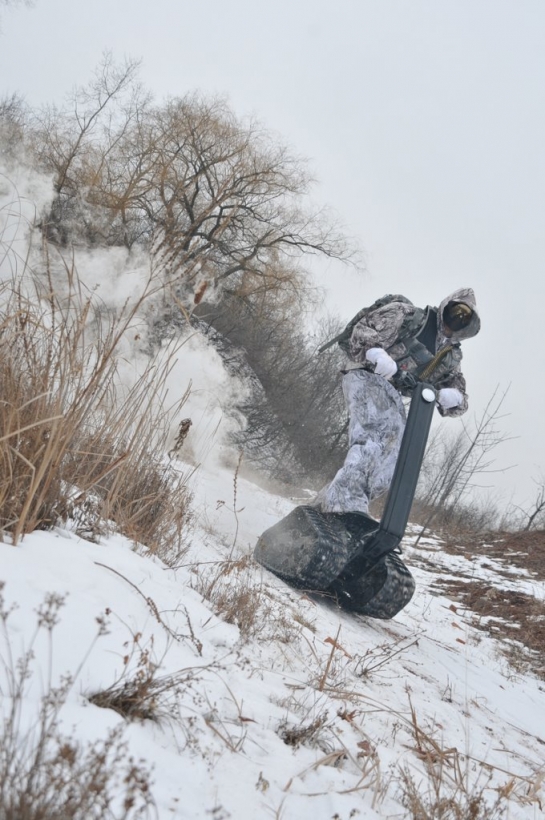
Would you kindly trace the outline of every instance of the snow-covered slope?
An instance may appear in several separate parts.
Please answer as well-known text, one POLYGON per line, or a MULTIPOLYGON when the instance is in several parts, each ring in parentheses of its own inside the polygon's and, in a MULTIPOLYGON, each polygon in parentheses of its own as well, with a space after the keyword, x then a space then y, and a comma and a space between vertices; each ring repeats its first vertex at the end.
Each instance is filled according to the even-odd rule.
MULTIPOLYGON (((535 818, 542 817, 545 762, 545 692, 541 680, 512 670, 499 650, 498 642, 471 624, 471 613, 437 592, 436 579, 465 573, 482 576, 491 586, 502 582, 488 563, 487 568, 441 551, 439 540, 430 537, 413 549, 411 533, 406 537, 406 558, 418 581, 412 603, 390 623, 358 619, 295 591, 251 562, 256 537, 301 500, 277 496, 237 474, 236 469, 200 467, 192 477, 194 521, 187 552, 177 567, 167 567, 118 535, 92 545, 65 529, 31 534, 16 547, 0 543, 0 572, 6 607, 17 606, 4 620, 2 691, 7 694, 7 670, 16 668, 16 658, 34 642, 33 676, 25 684, 23 726, 36 711, 39 698, 68 671, 76 676, 60 713, 63 732, 82 741, 102 738, 110 727, 123 726, 130 753, 152 767, 153 794, 158 818, 267 818, 329 820, 333 818, 535 818), (150 719, 127 721, 118 712, 92 704, 88 698, 139 672, 150 681, 150 719), (52 592, 65 597, 55 626, 44 615, 43 602, 52 592), (33 640, 40 608, 42 627, 33 640)), ((510 583, 524 585, 543 598, 531 578, 514 576, 510 583)), ((49 596, 49 611, 58 605, 49 596)), ((10 699, 3 697, 4 714, 10 699)))

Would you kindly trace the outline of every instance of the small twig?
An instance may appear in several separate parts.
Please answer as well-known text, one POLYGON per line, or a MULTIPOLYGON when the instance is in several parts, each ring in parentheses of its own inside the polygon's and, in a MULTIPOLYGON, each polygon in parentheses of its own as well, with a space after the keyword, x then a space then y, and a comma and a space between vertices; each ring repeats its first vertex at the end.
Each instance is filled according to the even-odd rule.
POLYGON ((231 741, 222 734, 213 724, 210 720, 205 718, 205 722, 208 727, 221 739, 232 752, 238 752, 238 749, 233 745, 231 741))
POLYGON ((162 619, 159 613, 156 605, 152 598, 144 595, 138 587, 124 575, 115 569, 107 565, 95 560, 95 564, 111 571, 120 577, 128 583, 144 600, 159 624, 161 624, 167 633, 177 641, 181 640, 180 636, 173 632, 173 631, 162 619))
MULTIPOLYGON (((381 649, 387 651, 383 651, 382 657, 372 656, 369 665, 364 667, 365 656, 363 659, 362 657, 361 670, 358 674, 362 677, 365 677, 387 663, 398 654, 418 644, 419 638, 417 637, 411 642, 400 647, 393 651, 388 652, 389 647, 378 647, 381 649), (371 662, 376 659, 375 663, 371 662)), ((401 641, 396 642, 400 643, 401 641)))
POLYGON ((339 625, 336 636, 334 641, 332 647, 324 673, 320 681, 318 689, 322 692, 324 688, 329 672, 332 663, 334 652, 338 645, 338 640, 341 628, 341 623, 339 625))
POLYGON ((240 468, 244 452, 240 451, 238 460, 234 475, 233 484, 233 511, 235 518, 236 525, 235 532, 231 549, 230 557, 232 556, 236 543, 238 537, 239 523, 237 505, 237 489, 238 475, 240 468))

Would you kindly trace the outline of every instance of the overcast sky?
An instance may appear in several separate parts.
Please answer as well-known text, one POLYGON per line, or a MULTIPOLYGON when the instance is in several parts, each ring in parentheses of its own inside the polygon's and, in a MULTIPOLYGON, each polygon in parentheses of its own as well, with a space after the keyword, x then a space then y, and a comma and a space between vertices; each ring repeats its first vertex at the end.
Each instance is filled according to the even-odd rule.
POLYGON ((18 90, 31 104, 60 100, 74 85, 86 83, 106 48, 118 59, 128 56, 143 59, 141 78, 157 97, 181 95, 194 89, 226 95, 238 115, 253 114, 309 160, 319 181, 314 198, 333 207, 365 251, 367 273, 357 276, 332 265, 316 274, 330 284, 326 298, 329 308, 348 320, 357 308, 388 292, 401 292, 420 305, 435 304, 460 285, 474 287, 483 322, 482 334, 464 346, 464 364, 472 411, 481 412, 495 387, 510 388, 503 428, 517 439, 497 452, 498 466, 518 465, 489 482, 521 500, 534 492, 531 477, 545 471, 545 370, 542 351, 545 292, 545 0, 323 0, 209 0, 205 3, 183 0, 36 0, 33 8, 2 9, 0 44, 0 94, 18 90))

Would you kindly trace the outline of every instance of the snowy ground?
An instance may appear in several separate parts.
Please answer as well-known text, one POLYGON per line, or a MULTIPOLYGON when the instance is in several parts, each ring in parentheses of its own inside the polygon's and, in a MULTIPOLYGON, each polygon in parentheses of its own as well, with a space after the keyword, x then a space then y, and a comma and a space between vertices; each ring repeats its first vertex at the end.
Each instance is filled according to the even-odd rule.
POLYGON ((391 622, 357 619, 308 598, 248 561, 258 535, 301 500, 276 496, 227 468, 199 469, 192 478, 195 518, 187 553, 175 569, 135 551, 120 535, 92 545, 67 530, 34 533, 16 547, 0 543, 0 574, 7 606, 18 605, 5 621, 12 659, 0 636, 0 651, 8 665, 33 642, 38 609, 50 592, 65 596, 56 627, 43 627, 34 641, 33 677, 26 684, 25 709, 29 720, 41 695, 67 671, 77 675, 61 712, 63 731, 82 740, 102 737, 109 727, 123 725, 131 753, 153 767, 153 792, 158 818, 280 818, 284 820, 413 817, 403 803, 403 770, 409 771, 424 803, 452 797, 462 808, 461 813, 420 815, 432 817, 541 818, 545 805, 542 784, 545 768, 545 686, 539 679, 513 671, 501 653, 498 642, 473 626, 471 614, 432 590, 436 577, 472 572, 491 584, 509 584, 543 597, 543 590, 520 571, 509 581, 496 574, 490 561, 483 567, 443 553, 436 539, 426 539, 415 549, 408 534, 405 555, 417 579, 417 591, 411 604, 391 622), (128 722, 117 712, 90 704, 89 696, 128 678, 150 661, 159 665, 156 676, 177 682, 158 693, 155 708, 159 719, 128 722), (473 815, 467 807, 481 792, 490 808, 473 815), (107 619, 107 633, 95 640, 101 617, 107 619))

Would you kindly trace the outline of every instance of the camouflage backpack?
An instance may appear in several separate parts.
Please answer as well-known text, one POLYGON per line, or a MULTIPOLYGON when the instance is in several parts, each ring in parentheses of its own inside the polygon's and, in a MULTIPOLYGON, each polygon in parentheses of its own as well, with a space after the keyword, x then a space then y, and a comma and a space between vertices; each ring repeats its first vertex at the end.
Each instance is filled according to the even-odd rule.
MULTIPOLYGON (((362 308, 348 323, 342 332, 318 349, 320 353, 337 343, 344 353, 349 355, 350 345, 350 340, 354 327, 360 320, 373 311, 384 306, 392 302, 403 302, 407 304, 413 304, 410 300, 399 294, 388 294, 376 300, 372 305, 362 308)), ((415 309, 415 315, 410 317, 407 327, 403 326, 401 329, 399 338, 396 342, 411 335, 420 326, 425 312, 419 309, 415 309)))

